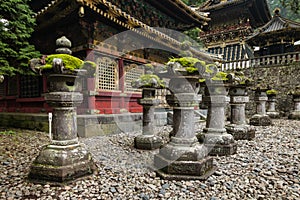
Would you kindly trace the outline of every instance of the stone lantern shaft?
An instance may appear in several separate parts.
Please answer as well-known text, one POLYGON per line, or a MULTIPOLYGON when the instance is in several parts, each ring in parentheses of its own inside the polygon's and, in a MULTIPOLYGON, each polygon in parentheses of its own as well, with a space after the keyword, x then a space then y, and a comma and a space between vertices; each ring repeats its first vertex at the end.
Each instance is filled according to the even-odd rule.
POLYGON ((206 126, 203 131, 198 137, 200 141, 204 140, 204 144, 206 145, 209 150, 209 155, 217 156, 230 155, 235 154, 237 150, 237 146, 232 135, 227 133, 225 126, 225 109, 227 102, 226 96, 228 92, 226 86, 221 81, 217 81, 207 80, 205 87, 205 96, 203 99, 205 104, 208 105, 208 113, 207 117, 206 126))
POLYGON ((272 124, 271 118, 266 114, 266 103, 268 99, 266 92, 267 89, 263 89, 257 88, 255 91, 255 96, 254 100, 256 104, 256 114, 252 116, 250 120, 250 124, 256 126, 268 126, 272 124))
POLYGON ((169 87, 172 94, 167 96, 167 101, 170 106, 173 107, 173 133, 169 143, 161 147, 159 153, 154 156, 154 166, 158 175, 166 179, 177 180, 205 179, 215 171, 215 167, 213 165, 213 161, 212 157, 207 156, 208 152, 205 146, 199 143, 196 137, 194 129, 195 124, 194 107, 199 104, 197 95, 196 94, 199 78, 195 77, 175 76, 170 80, 169 87))
POLYGON ((255 136, 255 128, 247 124, 246 120, 245 107, 246 103, 249 102, 249 98, 247 94, 247 87, 244 85, 232 85, 229 91, 230 99, 231 115, 230 124, 226 125, 226 129, 229 134, 233 135, 234 139, 237 140, 250 140, 254 138, 255 136))
POLYGON ((134 141, 135 145, 136 148, 141 149, 147 150, 151 150, 159 148, 162 144, 162 140, 161 137, 155 135, 154 129, 154 125, 155 121, 154 116, 155 106, 159 104, 160 102, 161 101, 155 98, 156 90, 155 88, 143 88, 142 91, 142 98, 138 99, 138 103, 143 106, 143 120, 142 135, 138 135, 135 139, 134 141))

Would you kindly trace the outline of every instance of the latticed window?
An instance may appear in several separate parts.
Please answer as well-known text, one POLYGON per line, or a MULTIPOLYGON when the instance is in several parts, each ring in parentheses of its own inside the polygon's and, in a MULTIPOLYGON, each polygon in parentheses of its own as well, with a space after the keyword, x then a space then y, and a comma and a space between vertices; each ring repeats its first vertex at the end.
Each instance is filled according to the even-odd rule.
POLYGON ((131 85, 132 81, 136 80, 137 79, 143 74, 144 74, 144 70, 143 67, 140 66, 135 64, 131 64, 126 66, 125 67, 125 71, 126 69, 125 76, 125 91, 132 92, 139 92, 143 91, 141 89, 133 88, 131 85))
POLYGON ((96 77, 96 88, 103 90, 111 90, 109 91, 117 90, 119 89, 118 84, 118 71, 117 66, 118 66, 116 61, 110 58, 106 57, 104 57, 96 59, 97 68, 96 77))
POLYGON ((40 97, 41 95, 41 78, 36 76, 21 76, 20 79, 20 97, 24 98, 35 97, 40 97))

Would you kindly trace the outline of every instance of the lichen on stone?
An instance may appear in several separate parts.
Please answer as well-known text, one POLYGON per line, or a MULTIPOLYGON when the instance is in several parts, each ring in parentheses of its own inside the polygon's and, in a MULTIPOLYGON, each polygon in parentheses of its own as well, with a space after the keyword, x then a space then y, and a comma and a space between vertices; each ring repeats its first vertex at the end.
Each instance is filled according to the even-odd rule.
POLYGON ((217 72, 216 75, 211 78, 213 80, 218 80, 227 81, 228 80, 227 75, 227 73, 223 72, 217 72))
POLYGON ((272 90, 267 90, 266 93, 268 95, 277 95, 278 93, 278 91, 274 89, 270 89, 272 90))
POLYGON ((86 69, 84 70, 88 70, 87 71, 88 76, 93 77, 95 76, 96 68, 97 67, 96 63, 95 63, 91 61, 84 61, 81 68, 86 69))
POLYGON ((169 59, 169 62, 178 62, 181 66, 185 68, 189 68, 191 71, 191 68, 195 68, 197 70, 194 66, 195 66, 195 63, 199 62, 203 64, 204 65, 205 65, 205 61, 202 61, 196 58, 192 57, 181 57, 179 58, 173 58, 169 59))
POLYGON ((178 63, 185 69, 187 73, 192 74, 193 74, 202 69, 206 71, 201 72, 203 77, 201 80, 199 80, 199 82, 203 82, 205 81, 203 78, 208 78, 212 80, 212 81, 223 80, 221 81, 226 81, 229 79, 225 76, 227 76, 227 73, 218 71, 218 68, 216 63, 209 63, 207 64, 206 62, 193 57, 181 57, 179 58, 171 58, 167 64, 167 66, 171 65, 169 66, 174 66, 174 64, 172 65, 170 64, 173 63, 178 63))
POLYGON ((164 84, 163 80, 160 79, 157 75, 149 74, 143 74, 145 75, 141 75, 137 80, 132 81, 131 86, 137 88, 165 88, 165 84, 164 84))

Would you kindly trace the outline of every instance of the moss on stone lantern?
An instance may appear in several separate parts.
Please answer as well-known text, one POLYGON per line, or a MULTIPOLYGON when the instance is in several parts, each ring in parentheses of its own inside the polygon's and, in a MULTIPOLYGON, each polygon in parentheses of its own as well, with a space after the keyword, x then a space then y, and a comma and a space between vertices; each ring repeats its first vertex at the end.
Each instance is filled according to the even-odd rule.
POLYGON ((296 86, 295 89, 289 91, 288 94, 288 95, 292 95, 294 99, 295 98, 299 98, 300 96, 300 86, 296 86))
POLYGON ((267 96, 276 96, 278 93, 278 91, 274 89, 271 89, 266 91, 267 96))
POLYGON ((160 88, 164 88, 165 86, 164 82, 156 75, 150 74, 143 74, 145 75, 141 75, 138 79, 133 81, 131 84, 133 87, 138 88, 155 88, 159 89, 160 88))

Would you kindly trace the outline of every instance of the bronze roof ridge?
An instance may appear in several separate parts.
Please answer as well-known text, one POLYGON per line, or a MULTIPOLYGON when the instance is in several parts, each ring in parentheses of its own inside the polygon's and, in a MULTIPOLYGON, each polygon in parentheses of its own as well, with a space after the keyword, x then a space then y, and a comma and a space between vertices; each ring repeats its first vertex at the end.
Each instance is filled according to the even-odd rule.
MULTIPOLYGON (((220 9, 225 6, 233 4, 243 3, 247 1, 243 0, 231 0, 233 1, 228 1, 221 3, 206 7, 202 7, 200 6, 198 10, 203 12, 204 11, 206 12, 211 10, 212 9, 220 8, 220 9)), ((203 2, 204 6, 206 6, 205 2, 204 4, 203 2)), ((210 3, 209 1, 208 3, 210 3)))

